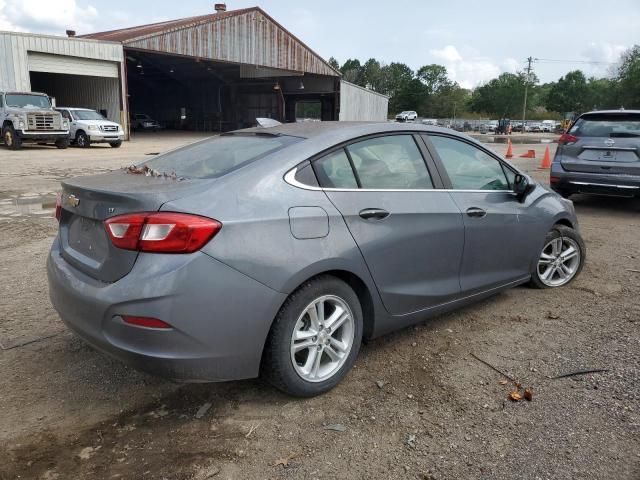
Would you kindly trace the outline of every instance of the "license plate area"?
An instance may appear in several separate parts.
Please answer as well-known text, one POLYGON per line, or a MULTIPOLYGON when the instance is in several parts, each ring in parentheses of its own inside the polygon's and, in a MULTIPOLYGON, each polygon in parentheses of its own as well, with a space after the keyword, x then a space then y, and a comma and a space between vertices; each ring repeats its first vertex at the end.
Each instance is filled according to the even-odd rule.
POLYGON ((102 263, 108 252, 108 240, 102 222, 94 219, 76 215, 71 220, 69 224, 69 230, 68 241, 69 247, 85 256, 102 263))

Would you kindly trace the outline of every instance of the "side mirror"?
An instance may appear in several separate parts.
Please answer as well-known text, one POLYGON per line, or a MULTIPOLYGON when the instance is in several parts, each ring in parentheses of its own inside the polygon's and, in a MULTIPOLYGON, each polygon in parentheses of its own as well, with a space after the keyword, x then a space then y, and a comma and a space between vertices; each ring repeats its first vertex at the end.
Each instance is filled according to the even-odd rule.
POLYGON ((525 175, 519 173, 515 175, 514 185, 513 189, 517 199, 522 203, 530 193, 534 190, 535 186, 531 178, 525 175))

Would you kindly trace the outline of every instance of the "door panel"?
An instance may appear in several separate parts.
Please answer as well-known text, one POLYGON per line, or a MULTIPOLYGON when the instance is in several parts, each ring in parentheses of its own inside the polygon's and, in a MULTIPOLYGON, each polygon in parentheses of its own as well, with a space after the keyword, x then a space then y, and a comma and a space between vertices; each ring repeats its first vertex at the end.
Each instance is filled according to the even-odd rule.
POLYGON ((460 273, 461 294, 467 295, 520 279, 529 273, 533 240, 537 241, 531 234, 532 228, 528 202, 521 204, 511 190, 514 173, 499 160, 477 146, 458 138, 432 135, 427 140, 446 182, 451 187, 450 194, 463 215, 465 243, 460 273))
POLYGON ((460 211, 448 193, 442 190, 424 191, 329 191, 325 192, 342 214, 349 229, 360 249, 381 295, 382 301, 389 312, 395 315, 409 313, 437 305, 454 299, 460 294, 459 269, 464 243, 463 221, 460 211), (362 210, 385 211, 390 215, 367 215, 361 216, 362 210))

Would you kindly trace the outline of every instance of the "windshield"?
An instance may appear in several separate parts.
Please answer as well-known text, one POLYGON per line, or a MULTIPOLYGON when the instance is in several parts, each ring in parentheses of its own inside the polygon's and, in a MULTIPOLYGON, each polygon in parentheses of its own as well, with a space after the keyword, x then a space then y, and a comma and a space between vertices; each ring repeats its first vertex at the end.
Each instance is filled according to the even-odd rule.
POLYGON ((593 114, 591 115, 586 115, 578 119, 569 131, 570 134, 581 137, 640 137, 640 114, 593 114))
POLYGON ((142 164, 159 172, 170 174, 174 172, 178 177, 193 178, 210 178, 219 177, 243 165, 300 141, 299 137, 258 134, 225 134, 190 145, 157 157, 142 164))
POLYGON ((5 99, 8 107, 40 109, 49 109, 51 105, 48 97, 42 95, 22 94, 6 94, 5 99))
POLYGON ((71 112, 74 117, 80 120, 107 120, 100 113, 96 111, 86 110, 72 110, 71 112))

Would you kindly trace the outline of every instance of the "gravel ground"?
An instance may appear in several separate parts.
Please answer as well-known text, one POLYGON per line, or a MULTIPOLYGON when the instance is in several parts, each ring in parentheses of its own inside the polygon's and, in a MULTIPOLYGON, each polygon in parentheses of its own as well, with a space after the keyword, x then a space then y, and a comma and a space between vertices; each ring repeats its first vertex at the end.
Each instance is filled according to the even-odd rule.
MULTIPOLYGON (((57 226, 50 216, 51 198, 62 178, 122 167, 201 136, 166 133, 139 136, 118 150, 102 147, 62 150, 34 146, 15 153, 0 148, 0 271, 6 280, 0 284, 0 344, 0 393, 0 479, 187 479, 302 478, 515 479, 640 479, 640 279, 639 200, 574 196, 574 200, 589 253, 584 271, 571 286, 554 292, 517 288, 470 307, 365 344, 354 369, 337 389, 319 398, 298 401, 281 394, 258 380, 210 385, 180 385, 138 373, 92 350, 66 331, 48 301, 44 263, 57 226), (500 383, 503 377, 471 356, 472 352, 533 390, 532 401, 511 402, 507 398, 514 385, 500 383), (608 371, 558 379, 549 377, 596 367, 608 371)), ((515 158, 513 162, 544 182, 549 173, 536 169, 546 145, 514 145, 516 156, 532 147, 538 153, 535 161, 515 158)), ((502 155, 507 146, 495 144, 494 148, 502 155)))

